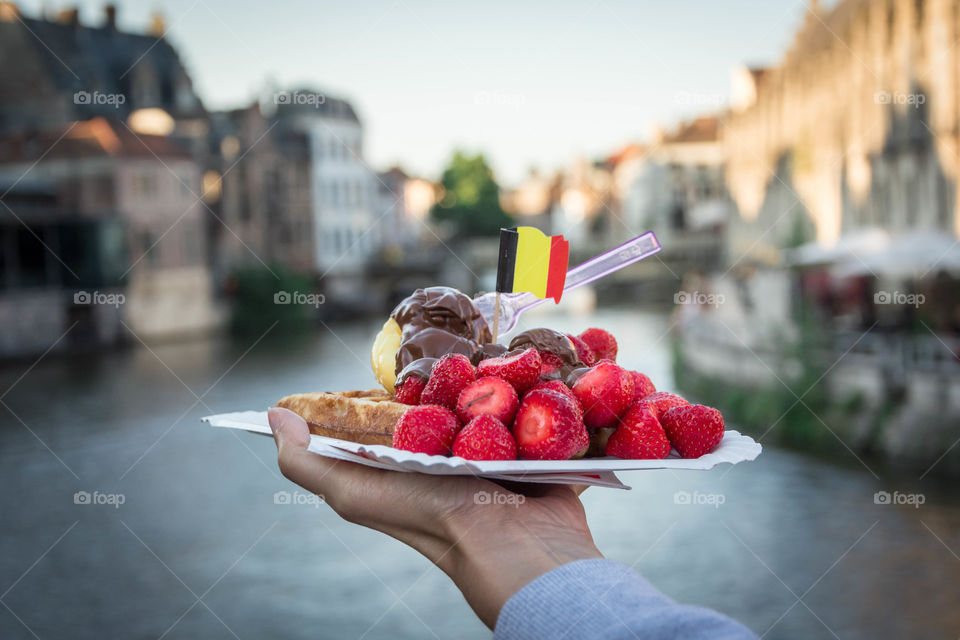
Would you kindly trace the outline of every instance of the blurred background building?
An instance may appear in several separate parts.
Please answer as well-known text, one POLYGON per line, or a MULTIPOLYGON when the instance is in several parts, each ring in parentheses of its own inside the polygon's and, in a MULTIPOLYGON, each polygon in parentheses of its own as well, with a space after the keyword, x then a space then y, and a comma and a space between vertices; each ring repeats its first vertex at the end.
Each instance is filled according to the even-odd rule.
MULTIPOLYGON (((779 63, 732 69, 728 105, 708 101, 702 113, 656 126, 648 137, 625 142, 602 157, 580 155, 553 169, 533 169, 515 184, 501 185, 484 155, 456 151, 442 176, 411 176, 399 165, 376 168, 365 159, 366 130, 355 105, 316 86, 267 87, 247 103, 229 110, 208 111, 158 13, 140 33, 119 30, 117 8, 107 4, 99 20, 84 24, 75 8, 28 17, 13 2, 0 3, 0 57, 0 93, 0 168, 3 287, 0 291, 3 355, 167 338, 239 327, 257 329, 295 313, 303 323, 385 310, 419 283, 440 281, 474 291, 492 288, 498 227, 526 223, 569 238, 575 263, 652 228, 665 247, 660 255, 607 278, 590 291, 583 304, 635 301, 672 307, 678 374, 694 386, 733 376, 749 388, 803 383, 828 370, 824 405, 856 405, 864 425, 883 411, 896 426, 880 436, 866 426, 851 426, 851 440, 900 457, 916 412, 933 405, 960 416, 960 382, 955 355, 960 352, 958 153, 960 149, 960 72, 958 0, 864 2, 845 0, 826 7, 812 2, 779 63), (295 310, 270 302, 275 292, 304 290, 324 296, 325 304, 295 310), (115 305, 91 304, 81 294, 114 294, 115 305)), ((953 433, 948 422, 932 416, 938 444, 953 433)))
POLYGON ((377 638, 490 637, 446 577, 411 548, 341 520, 316 496, 299 493, 277 473, 270 440, 200 425, 203 415, 268 407, 289 392, 370 388, 369 344, 394 304, 418 287, 441 284, 477 294, 494 288, 500 227, 528 224, 570 240, 572 265, 653 229, 663 251, 523 315, 516 331, 544 325, 573 334, 597 325, 617 336, 621 366, 648 374, 658 388, 722 410, 727 426, 757 438, 765 450, 755 462, 690 473, 624 472, 633 492, 590 490, 583 497, 592 532, 606 556, 636 567, 673 598, 727 612, 767 639, 957 637, 960 534, 960 198, 960 0, 772 0, 749 3, 641 3, 619 0, 579 3, 267 3, 238 0, 171 0, 161 4, 169 19, 133 1, 0 2, 0 486, 0 638, 185 637, 317 637, 377 638))

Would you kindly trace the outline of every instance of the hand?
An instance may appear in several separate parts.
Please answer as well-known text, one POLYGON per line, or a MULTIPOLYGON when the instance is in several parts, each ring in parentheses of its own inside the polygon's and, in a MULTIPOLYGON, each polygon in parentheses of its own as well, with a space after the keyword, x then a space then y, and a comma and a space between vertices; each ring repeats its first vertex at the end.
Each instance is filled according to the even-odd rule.
POLYGON ((385 533, 418 550, 454 580, 477 615, 492 629, 502 606, 515 592, 547 571, 574 560, 603 557, 594 545, 579 496, 585 487, 517 483, 511 490, 486 479, 469 476, 439 476, 416 473, 388 471, 323 457, 307 450, 310 439, 307 425, 301 417, 286 409, 274 408, 269 411, 269 421, 278 448, 279 466, 284 476, 315 494, 322 495, 329 506, 344 519, 385 533), (484 492, 499 499, 477 499, 484 492))

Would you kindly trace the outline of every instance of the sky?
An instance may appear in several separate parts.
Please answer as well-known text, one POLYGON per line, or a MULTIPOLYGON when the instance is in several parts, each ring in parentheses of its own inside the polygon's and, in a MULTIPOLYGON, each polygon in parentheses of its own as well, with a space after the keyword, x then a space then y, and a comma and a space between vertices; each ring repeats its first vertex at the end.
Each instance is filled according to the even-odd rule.
MULTIPOLYGON (((502 184, 516 184, 534 167, 546 172, 567 165, 578 157, 603 157, 629 142, 646 140, 656 126, 670 127, 682 119, 721 108, 728 96, 730 72, 738 64, 772 64, 780 60, 807 8, 802 0, 675 0, 671 1, 587 0, 583 2, 436 2, 400 0, 338 2, 299 0, 262 1, 230 0, 118 1, 118 22, 122 30, 144 31, 152 12, 162 8, 171 42, 177 47, 208 109, 235 108, 280 87, 306 86, 352 101, 365 126, 365 156, 379 170, 398 163, 411 173, 436 180, 455 148, 486 154, 502 184)), ((29 15, 65 7, 65 3, 20 0, 21 10, 29 15)), ((82 22, 101 22, 103 2, 79 2, 82 22)))

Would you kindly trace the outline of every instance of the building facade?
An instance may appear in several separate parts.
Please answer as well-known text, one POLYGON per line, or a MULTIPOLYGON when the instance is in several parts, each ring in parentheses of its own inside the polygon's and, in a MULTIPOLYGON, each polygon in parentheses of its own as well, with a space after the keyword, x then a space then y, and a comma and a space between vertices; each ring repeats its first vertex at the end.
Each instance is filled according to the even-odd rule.
POLYGON ((845 233, 863 226, 878 226, 893 231, 924 227, 955 235, 960 229, 960 211, 956 195, 960 133, 960 49, 954 46, 960 35, 960 0, 843 0, 828 10, 813 2, 783 61, 768 69, 743 69, 736 72, 731 114, 722 132, 727 153, 726 180, 743 220, 732 239, 736 252, 763 252, 767 257, 786 244, 798 228, 807 227, 815 239, 829 246, 845 233))

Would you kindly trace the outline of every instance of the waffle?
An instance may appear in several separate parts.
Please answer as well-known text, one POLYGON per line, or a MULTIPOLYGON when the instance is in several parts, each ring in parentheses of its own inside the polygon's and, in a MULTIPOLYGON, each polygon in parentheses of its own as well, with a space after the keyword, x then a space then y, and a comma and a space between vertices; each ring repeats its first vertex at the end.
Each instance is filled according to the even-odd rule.
POLYGON ((365 444, 391 445, 393 432, 397 421, 409 406, 393 401, 393 395, 379 389, 360 391, 319 392, 296 394, 282 398, 276 405, 295 412, 306 420, 312 434, 325 436, 365 444))

